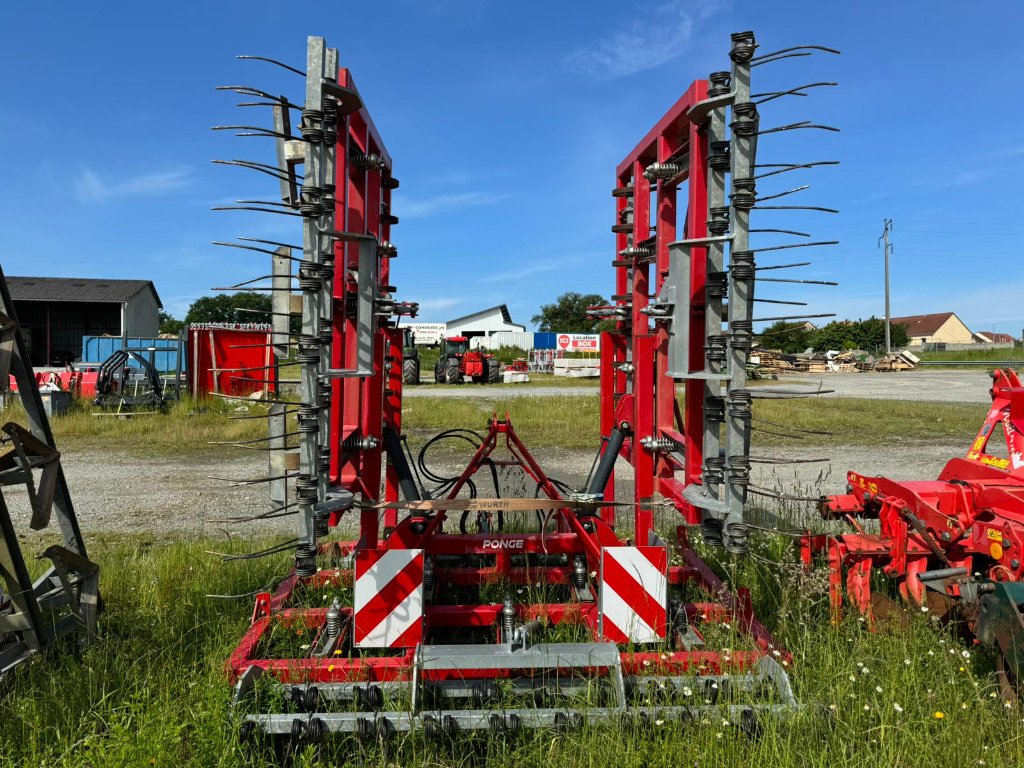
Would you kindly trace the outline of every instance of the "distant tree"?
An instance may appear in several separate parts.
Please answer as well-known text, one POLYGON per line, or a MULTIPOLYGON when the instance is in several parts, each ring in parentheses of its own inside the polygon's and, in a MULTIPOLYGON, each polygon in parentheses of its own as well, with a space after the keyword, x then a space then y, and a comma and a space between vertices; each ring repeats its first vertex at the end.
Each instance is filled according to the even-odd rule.
POLYGON ((568 333, 595 333, 602 320, 590 317, 585 313, 589 306, 609 304, 605 298, 596 294, 581 294, 577 292, 568 292, 563 294, 552 304, 542 305, 538 314, 532 316, 532 321, 540 331, 550 331, 568 333))
POLYGON ((185 324, 204 323, 250 323, 254 322, 267 323, 272 318, 268 313, 271 309, 271 298, 267 295, 250 292, 238 292, 234 294, 221 294, 199 298, 190 307, 184 319, 185 324), (237 309, 260 310, 262 312, 238 312, 237 309))
POLYGON ((760 343, 763 348, 770 349, 779 349, 785 353, 803 352, 809 348, 815 347, 817 330, 805 322, 789 322, 780 320, 767 327, 760 335, 760 343))
POLYGON ((165 312, 159 312, 159 318, 160 322, 159 331, 162 334, 178 334, 184 326, 184 322, 176 318, 165 312))
MULTIPOLYGON (((885 328, 884 320, 873 316, 865 320, 849 321, 851 320, 835 321, 828 324, 817 332, 814 344, 815 349, 822 351, 852 349, 862 349, 868 351, 884 350, 885 328)), ((906 327, 899 325, 891 325, 891 343, 894 348, 905 347, 909 342, 906 327)))

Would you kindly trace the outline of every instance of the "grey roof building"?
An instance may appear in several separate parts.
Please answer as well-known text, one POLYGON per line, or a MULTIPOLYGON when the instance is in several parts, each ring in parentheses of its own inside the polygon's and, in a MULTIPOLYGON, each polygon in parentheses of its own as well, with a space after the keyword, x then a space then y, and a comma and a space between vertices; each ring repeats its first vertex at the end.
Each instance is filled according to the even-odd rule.
POLYGON ((162 304, 152 281, 141 280, 37 277, 8 276, 7 281, 17 316, 31 350, 33 366, 62 365, 80 357, 83 336, 103 335, 151 338, 158 334, 162 304))

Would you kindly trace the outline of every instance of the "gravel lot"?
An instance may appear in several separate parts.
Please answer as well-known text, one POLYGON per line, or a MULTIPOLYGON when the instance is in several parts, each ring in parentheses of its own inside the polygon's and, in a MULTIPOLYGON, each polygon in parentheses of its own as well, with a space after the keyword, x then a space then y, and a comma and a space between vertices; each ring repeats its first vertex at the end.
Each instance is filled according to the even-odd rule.
MULTIPOLYGON (((764 382, 765 386, 784 388, 789 385, 802 390, 811 387, 834 391, 828 396, 879 399, 986 403, 991 400, 988 393, 992 381, 984 370, 919 370, 914 372, 882 373, 829 374, 815 377, 795 375, 781 376, 777 382, 764 382)), ((597 386, 596 380, 593 386, 555 386, 533 387, 526 385, 489 386, 468 384, 451 387, 406 387, 404 396, 415 399, 444 397, 496 399, 522 395, 539 397, 562 396, 596 396, 597 386)))
MULTIPOLYGON (((241 524, 219 523, 223 518, 270 510, 265 485, 233 486, 210 477, 241 479, 262 477, 267 473, 264 454, 225 459, 205 457, 160 458, 77 450, 64 455, 64 466, 83 531, 88 535, 111 533, 147 533, 177 536, 251 536, 292 534, 295 517, 241 524)), ((754 448, 757 456, 795 459, 828 458, 829 462, 780 465, 754 464, 753 483, 763 487, 781 487, 808 495, 841 491, 848 469, 868 474, 888 474, 897 479, 934 478, 950 457, 964 454, 969 436, 962 443, 810 448, 754 448)), ((779 382, 835 389, 833 396, 988 403, 988 374, 980 371, 926 371, 894 374, 833 374, 819 378, 788 377, 779 382)), ((503 397, 512 392, 534 396, 571 395, 594 396, 594 388, 577 386, 522 389, 466 386, 448 389, 408 389, 410 397, 503 397)), ((549 473, 575 487, 582 485, 594 458, 590 452, 540 448, 536 456, 549 473)), ((42 537, 27 530, 27 499, 17 486, 4 490, 10 507, 29 541, 42 537)), ((438 454, 437 469, 446 474, 457 474, 469 455, 438 454)), ((631 468, 622 461, 617 475, 620 499, 630 494, 631 468)), ((492 493, 488 481, 481 493, 492 493)), ((528 496, 534 489, 519 489, 528 496)), ((416 437, 411 447, 418 450, 416 437)))
MULTIPOLYGON (((208 478, 212 476, 236 478, 255 478, 264 474, 264 457, 244 457, 227 460, 137 458, 126 455, 108 456, 82 451, 64 456, 66 472, 81 526, 87 537, 112 533, 156 534, 180 537, 243 537, 293 534, 295 517, 233 525, 215 522, 221 518, 269 510, 265 485, 234 487, 208 478)), ((845 485, 845 472, 852 469, 868 474, 885 472, 896 478, 933 478, 950 457, 962 454, 966 445, 887 446, 884 450, 865 446, 795 450, 779 448, 755 449, 758 456, 784 458, 830 458, 828 463, 784 465, 754 465, 753 482, 761 487, 796 489, 807 495, 840 491, 845 485)), ((575 486, 582 484, 594 456, 585 452, 542 448, 535 453, 548 473, 575 486)), ((44 538, 28 530, 25 497, 13 487, 4 490, 20 531, 25 533, 30 550, 44 538)), ((622 461, 616 475, 621 499, 630 494, 631 468, 622 461)), ((438 457, 436 469, 453 475, 466 460, 461 456, 438 457)), ((491 493, 487 481, 481 491, 491 493)))

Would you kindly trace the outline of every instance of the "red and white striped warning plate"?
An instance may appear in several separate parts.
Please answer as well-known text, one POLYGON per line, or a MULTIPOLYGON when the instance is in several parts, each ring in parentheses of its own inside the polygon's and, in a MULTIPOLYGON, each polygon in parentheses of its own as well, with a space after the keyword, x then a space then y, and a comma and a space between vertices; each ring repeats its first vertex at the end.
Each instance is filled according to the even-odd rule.
POLYGON ((631 547, 604 547, 601 560, 601 582, 599 592, 599 630, 602 638, 617 643, 645 643, 656 642, 666 637, 667 563, 667 549, 663 547, 631 547))
POLYGON ((355 561, 354 610, 354 644, 358 647, 411 647, 421 642, 423 626, 423 583, 424 557, 422 549, 395 549, 391 550, 357 550, 355 561))

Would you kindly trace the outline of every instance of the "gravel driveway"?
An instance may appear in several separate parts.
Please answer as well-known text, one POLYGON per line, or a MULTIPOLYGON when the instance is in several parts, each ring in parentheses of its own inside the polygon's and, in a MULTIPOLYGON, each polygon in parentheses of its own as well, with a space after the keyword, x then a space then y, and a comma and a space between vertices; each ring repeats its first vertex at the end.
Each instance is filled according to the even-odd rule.
MULTIPOLYGON (((234 487, 209 477, 254 478, 265 475, 264 456, 223 459, 201 458, 138 458, 127 455, 102 455, 98 452, 78 451, 64 456, 65 468, 82 529, 86 536, 108 533, 160 534, 175 537, 272 536, 293 534, 295 517, 235 525, 216 522, 223 518, 270 510, 265 484, 234 487)), ((840 446, 798 450, 776 447, 754 449, 757 456, 784 458, 829 458, 827 463, 780 465, 755 464, 752 482, 763 487, 783 487, 811 495, 843 490, 846 471, 854 469, 865 474, 887 474, 897 479, 933 479, 950 457, 964 454, 965 444, 898 446, 840 446)), ((539 448, 535 453, 545 471, 577 488, 583 483, 594 457, 589 452, 539 448)), ((25 494, 15 486, 4 490, 19 528, 30 544, 42 537, 28 530, 25 494)), ((469 456, 438 455, 435 469, 450 475, 458 471, 469 456)), ((617 473, 620 499, 629 495, 632 469, 621 460, 617 473)), ((533 489, 523 486, 517 495, 531 495, 533 489)), ((489 481, 480 492, 490 494, 489 481)))

